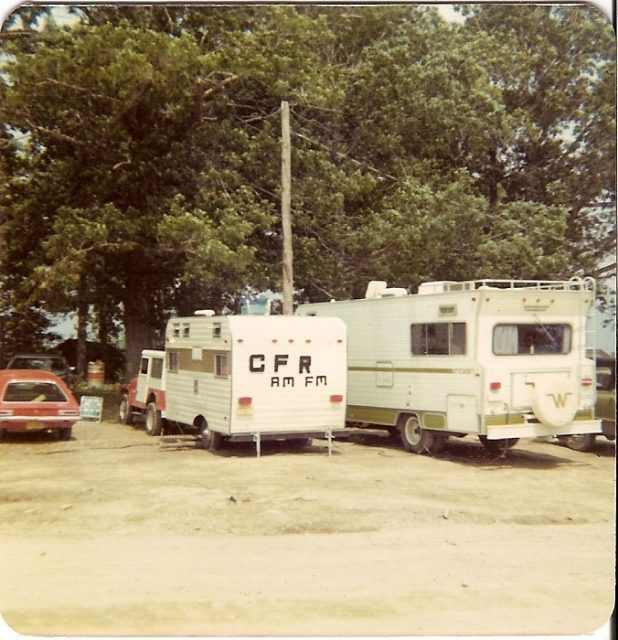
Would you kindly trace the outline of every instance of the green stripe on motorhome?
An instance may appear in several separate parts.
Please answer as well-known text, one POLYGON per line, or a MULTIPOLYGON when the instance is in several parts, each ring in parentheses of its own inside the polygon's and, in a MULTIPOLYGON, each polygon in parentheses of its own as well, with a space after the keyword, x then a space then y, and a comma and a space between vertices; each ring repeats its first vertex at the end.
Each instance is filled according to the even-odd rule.
POLYGON ((441 413, 429 412, 415 412, 408 409, 396 409, 362 406, 348 406, 346 416, 347 421, 370 423, 369 424, 396 426, 400 415, 414 413, 420 417, 422 425, 427 428, 440 429, 446 428, 446 415, 441 413))
POLYGON ((447 368, 416 368, 394 367, 390 368, 370 366, 349 366, 347 371, 364 372, 386 372, 409 373, 438 374, 465 374, 474 373, 473 369, 447 368))
POLYGON ((346 420, 357 422, 365 422, 373 424, 396 425, 400 411, 396 409, 374 407, 348 406, 346 413, 346 420))

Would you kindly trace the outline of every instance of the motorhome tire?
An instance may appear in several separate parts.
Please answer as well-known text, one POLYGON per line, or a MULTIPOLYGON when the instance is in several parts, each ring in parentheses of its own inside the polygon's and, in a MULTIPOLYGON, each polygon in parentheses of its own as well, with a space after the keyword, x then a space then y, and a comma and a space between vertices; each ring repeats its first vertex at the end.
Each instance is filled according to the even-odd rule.
POLYGON ((595 434, 588 433, 590 434, 577 434, 561 436, 558 437, 559 441, 571 449, 576 451, 585 452, 590 451, 593 447, 596 439, 595 434))
POLYGON ((479 439, 487 451, 494 453, 500 453, 516 445, 520 438, 507 438, 503 439, 493 440, 488 439, 486 435, 479 435, 479 439))
POLYGON ((422 428, 416 416, 404 415, 399 420, 399 430, 403 446, 406 451, 419 454, 426 452, 430 453, 429 448, 430 444, 433 439, 432 434, 422 428))
POLYGON ((199 430, 201 441, 201 448, 212 452, 217 450, 221 443, 221 435, 220 433, 209 429, 206 420, 201 420, 199 424, 199 430))
POLYGON ((118 415, 118 419, 120 423, 124 424, 129 425, 133 423, 133 414, 132 414, 127 395, 123 395, 120 401, 118 415))
POLYGON ((433 433, 429 432, 431 437, 428 442, 426 446, 427 452, 433 455, 441 452, 445 449, 447 445, 448 435, 440 433, 433 433))
POLYGON ((147 434, 151 436, 157 436, 161 434, 162 428, 162 423, 161 412, 157 408, 155 402, 151 402, 147 405, 146 414, 146 421, 145 426, 147 434))

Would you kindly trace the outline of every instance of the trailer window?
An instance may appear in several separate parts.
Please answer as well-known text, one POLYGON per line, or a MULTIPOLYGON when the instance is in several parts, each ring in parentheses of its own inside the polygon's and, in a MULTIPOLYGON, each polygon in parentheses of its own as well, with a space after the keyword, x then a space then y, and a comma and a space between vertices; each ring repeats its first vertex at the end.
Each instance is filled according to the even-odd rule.
POLYGON ((466 327, 465 323, 431 323, 415 324, 411 325, 411 342, 412 354, 417 355, 464 355, 466 352, 466 327))
POLYGON ((493 339, 493 354, 498 355, 528 355, 567 354, 571 349, 571 329, 570 325, 556 324, 504 324, 494 326, 493 339))
POLYGON ((174 351, 170 351, 167 355, 168 359, 168 371, 171 373, 178 373, 178 352, 174 351))
POLYGON ((215 354, 215 376, 220 377, 227 377, 229 373, 228 368, 228 361, 227 354, 215 354))

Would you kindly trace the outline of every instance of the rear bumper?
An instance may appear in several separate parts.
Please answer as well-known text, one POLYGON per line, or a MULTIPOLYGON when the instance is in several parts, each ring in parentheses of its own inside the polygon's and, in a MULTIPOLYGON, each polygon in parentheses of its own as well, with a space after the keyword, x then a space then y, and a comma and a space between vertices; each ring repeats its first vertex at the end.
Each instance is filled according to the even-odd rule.
POLYGON ((598 434, 602 433, 601 424, 601 420, 577 420, 561 427, 546 426, 540 423, 532 422, 516 425, 495 425, 487 426, 487 431, 486 435, 489 440, 495 440, 507 438, 532 438, 563 435, 582 434, 591 433, 598 434))
POLYGON ((19 432, 56 429, 63 429, 72 427, 79 419, 79 416, 64 417, 52 416, 39 416, 26 419, 22 416, 3 416, 0 420, 0 430, 19 432))

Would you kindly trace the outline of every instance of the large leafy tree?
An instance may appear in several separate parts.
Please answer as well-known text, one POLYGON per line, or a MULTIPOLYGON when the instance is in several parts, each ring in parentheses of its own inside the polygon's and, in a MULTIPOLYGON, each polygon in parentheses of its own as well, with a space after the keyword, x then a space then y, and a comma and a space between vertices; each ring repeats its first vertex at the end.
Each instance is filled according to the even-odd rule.
POLYGON ((478 167, 483 188, 492 201, 529 201, 562 206, 566 213, 566 242, 572 270, 594 270, 600 259, 615 250, 616 233, 615 218, 615 152, 616 128, 615 105, 615 35, 606 17, 591 6, 539 6, 531 5, 505 6, 467 5, 465 12, 468 16, 462 31, 475 37, 479 34, 489 45, 479 49, 479 59, 494 85, 500 89, 504 107, 511 124, 511 135, 494 141, 487 149, 489 162, 478 167))
MULTIPOLYGON (((154 345, 167 313, 186 313, 198 306, 229 309, 244 286, 273 289, 279 287, 279 106, 283 98, 291 103, 293 131, 293 200, 296 283, 308 298, 361 295, 368 279, 379 277, 411 288, 427 278, 554 277, 589 266, 611 241, 609 212, 614 205, 613 138, 605 134, 614 113, 611 29, 590 10, 575 7, 473 6, 463 25, 445 23, 434 9, 416 6, 90 6, 72 7, 79 25, 4 39, 8 60, 2 78, 3 166, 8 179, 2 197, 6 252, 4 286, 7 307, 70 309, 95 309, 103 335, 117 316, 123 320, 131 363, 144 345, 154 345)), ((40 16, 28 13, 8 26, 25 32, 40 16)))
MULTIPOLYGON (((15 270, 20 257, 29 256, 21 270, 31 303, 45 302, 54 307, 102 304, 111 296, 122 305, 127 343, 136 352, 152 341, 162 318, 161 292, 183 273, 183 266, 159 247, 158 226, 176 193, 195 191, 191 142, 209 95, 223 88, 234 76, 222 75, 190 37, 167 39, 163 34, 122 25, 106 25, 53 32, 41 38, 26 56, 15 50, 15 57, 5 65, 12 82, 6 88, 2 108, 4 119, 23 139, 23 153, 29 156, 29 166, 15 181, 29 181, 25 196, 6 209, 5 236, 16 239, 7 246, 6 259, 15 270)), ((245 238, 238 234, 231 241, 242 242, 245 238)), ((213 234, 221 225, 213 223, 213 234)))

